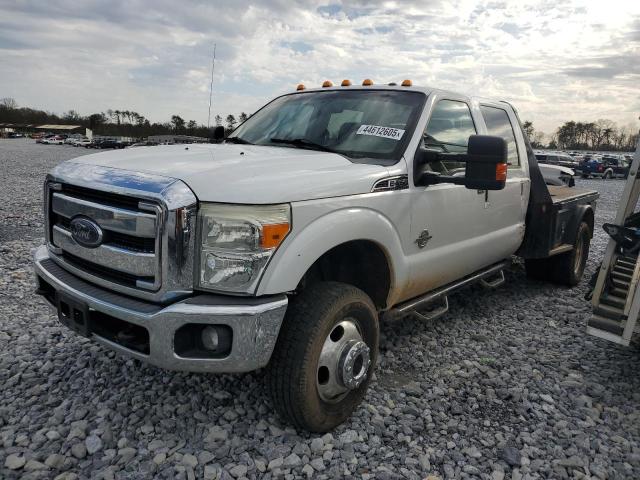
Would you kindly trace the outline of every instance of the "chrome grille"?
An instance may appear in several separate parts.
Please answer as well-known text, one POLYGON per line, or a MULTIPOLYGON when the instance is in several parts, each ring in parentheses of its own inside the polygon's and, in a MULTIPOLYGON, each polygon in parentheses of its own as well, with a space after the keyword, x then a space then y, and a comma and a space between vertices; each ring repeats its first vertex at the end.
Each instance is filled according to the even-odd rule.
POLYGON ((54 247, 60 249, 63 258, 68 257, 72 264, 84 265, 84 270, 98 276, 106 269, 125 274, 120 283, 118 275, 109 275, 112 281, 133 287, 156 292, 160 286, 160 249, 158 243, 158 220, 160 208, 150 208, 148 202, 143 202, 145 211, 122 202, 126 208, 114 205, 105 194, 106 203, 99 203, 99 192, 92 191, 87 200, 79 197, 78 189, 61 183, 59 188, 51 192, 50 208, 51 212, 51 242, 54 247), (104 240, 98 248, 87 248, 74 241, 69 226, 70 220, 77 216, 88 217, 99 225, 104 233, 104 240), (152 240, 152 248, 148 251, 142 246, 145 239, 152 240), (122 241, 123 236, 128 238, 128 244, 122 241))
POLYGON ((88 165, 64 163, 57 167, 48 178, 45 189, 47 243, 53 259, 65 269, 93 283, 148 300, 164 302, 191 293, 193 286, 193 254, 194 240, 190 230, 195 222, 196 199, 186 185, 175 179, 88 165), (101 245, 92 248, 79 244, 72 236, 70 224, 75 217, 86 217, 99 226, 103 233, 101 245))

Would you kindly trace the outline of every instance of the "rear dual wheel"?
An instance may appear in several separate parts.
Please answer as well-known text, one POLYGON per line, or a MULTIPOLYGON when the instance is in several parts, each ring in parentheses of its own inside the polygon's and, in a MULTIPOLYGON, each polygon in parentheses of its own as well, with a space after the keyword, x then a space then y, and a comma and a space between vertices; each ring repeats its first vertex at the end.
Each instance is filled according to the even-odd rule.
POLYGON ((587 223, 582 221, 578 229, 575 242, 571 251, 565 253, 542 259, 529 259, 525 260, 525 265, 527 276, 534 279, 539 280, 548 281, 569 286, 574 286, 579 283, 583 275, 589 251, 591 235, 591 229, 587 223))
POLYGON ((322 282, 312 286, 291 300, 267 373, 267 382, 274 406, 282 418, 299 428, 315 432, 327 432, 345 421, 361 402, 367 390, 377 358, 379 335, 378 317, 376 309, 371 300, 363 291, 350 285, 337 282, 322 282))

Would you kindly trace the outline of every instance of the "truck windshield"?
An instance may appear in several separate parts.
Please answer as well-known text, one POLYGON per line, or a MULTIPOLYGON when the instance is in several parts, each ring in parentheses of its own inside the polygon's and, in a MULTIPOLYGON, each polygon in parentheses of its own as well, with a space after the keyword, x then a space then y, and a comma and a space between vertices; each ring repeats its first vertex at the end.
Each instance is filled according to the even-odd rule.
POLYGON ((333 152, 355 159, 380 159, 395 162, 399 159, 412 135, 426 96, 419 92, 364 90, 311 92, 286 95, 276 99, 257 112, 227 137, 227 142, 309 149, 333 152))

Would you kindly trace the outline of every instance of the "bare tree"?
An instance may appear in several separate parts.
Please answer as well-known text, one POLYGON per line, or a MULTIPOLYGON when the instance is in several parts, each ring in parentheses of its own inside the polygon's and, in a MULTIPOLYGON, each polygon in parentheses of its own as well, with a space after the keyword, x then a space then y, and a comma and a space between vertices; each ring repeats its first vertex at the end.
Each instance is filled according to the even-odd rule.
POLYGON ((171 118, 171 123, 173 127, 173 129, 177 132, 183 130, 185 125, 185 120, 178 115, 173 115, 171 118))
POLYGON ((19 108, 18 107, 18 105, 15 99, 9 97, 5 97, 5 98, 0 99, 0 107, 11 110, 19 108))
POLYGON ((237 121, 234 116, 235 115, 230 114, 226 116, 227 128, 229 130, 233 130, 235 127, 237 123, 237 121))
POLYGON ((74 110, 70 110, 63 115, 64 120, 74 122, 79 122, 81 119, 80 115, 74 110))

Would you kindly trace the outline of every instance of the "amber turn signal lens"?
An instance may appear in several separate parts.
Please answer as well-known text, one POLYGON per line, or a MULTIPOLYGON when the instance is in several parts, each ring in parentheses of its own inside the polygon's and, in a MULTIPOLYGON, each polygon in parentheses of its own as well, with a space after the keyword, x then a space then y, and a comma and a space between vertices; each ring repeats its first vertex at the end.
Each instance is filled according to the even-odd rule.
POLYGON ((363 86, 371 86, 373 85, 373 81, 370 79, 365 79, 362 83, 363 86))
POLYGON ((402 86, 407 87, 411 87, 412 85, 412 81, 408 79, 404 79, 401 85, 402 86))
POLYGON ((306 88, 304 84, 298 84, 296 90, 298 91, 305 90, 305 88, 306 88))
POLYGON ((346 79, 342 81, 341 86, 351 86, 352 84, 350 80, 346 79))
POLYGON ((507 173, 508 165, 505 163, 500 163, 496 164, 496 178, 495 176, 496 181, 502 181, 500 182, 506 181, 507 177, 507 173))
POLYGON ((282 224, 269 224, 263 226, 263 234, 261 240, 261 247, 266 248, 274 248, 278 246, 286 236, 289 231, 289 225, 287 222, 282 224))
POLYGON ((323 88, 332 87, 333 85, 331 81, 326 80, 326 81, 323 82, 322 86, 323 88))

